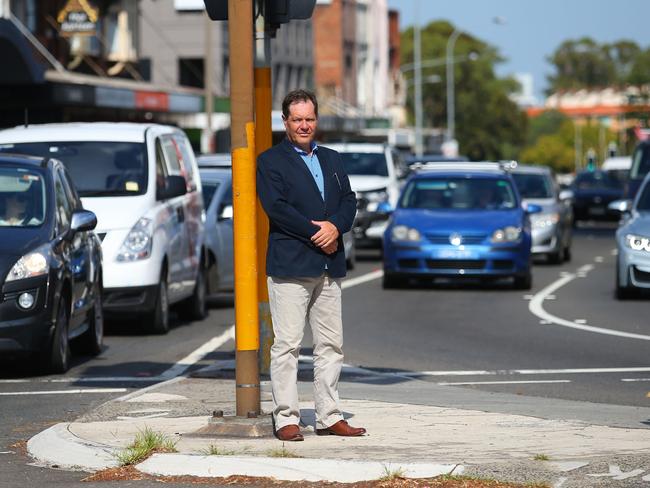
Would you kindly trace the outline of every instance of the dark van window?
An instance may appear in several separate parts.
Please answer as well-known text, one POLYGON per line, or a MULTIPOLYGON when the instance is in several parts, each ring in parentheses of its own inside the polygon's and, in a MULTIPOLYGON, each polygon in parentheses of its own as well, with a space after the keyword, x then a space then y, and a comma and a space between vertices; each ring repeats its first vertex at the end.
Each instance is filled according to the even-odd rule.
POLYGON ((630 178, 635 179, 643 179, 648 172, 650 172, 650 144, 640 144, 634 152, 630 173, 630 178))
POLYGON ((4 144, 0 145, 0 152, 18 153, 56 159, 63 163, 81 197, 102 196, 124 196, 141 195, 147 192, 147 166, 146 147, 144 143, 119 142, 110 142, 66 141, 64 142, 43 142, 4 144))

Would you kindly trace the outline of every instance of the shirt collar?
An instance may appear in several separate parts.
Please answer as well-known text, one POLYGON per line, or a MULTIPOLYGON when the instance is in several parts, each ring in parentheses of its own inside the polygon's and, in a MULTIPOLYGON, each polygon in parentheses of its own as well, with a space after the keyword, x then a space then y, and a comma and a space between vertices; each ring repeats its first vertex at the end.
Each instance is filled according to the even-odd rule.
MULTIPOLYGON (((294 145, 290 142, 295 151, 299 153, 301 155, 306 155, 309 154, 302 149, 294 145)), ((318 146, 313 140, 311 143, 311 149, 312 153, 316 153, 318 148, 318 146)))

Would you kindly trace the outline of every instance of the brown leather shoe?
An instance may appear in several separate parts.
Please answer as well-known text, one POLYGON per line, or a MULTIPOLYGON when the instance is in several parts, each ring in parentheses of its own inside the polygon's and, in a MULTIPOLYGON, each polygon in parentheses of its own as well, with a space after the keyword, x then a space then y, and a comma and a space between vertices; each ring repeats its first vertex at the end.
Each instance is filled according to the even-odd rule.
POLYGON ((280 440, 285 441, 303 441, 304 439, 303 435, 300 432, 298 425, 292 424, 283 427, 279 429, 275 432, 276 437, 280 440))
POLYGON ((363 436, 366 432, 366 428, 358 428, 352 427, 344 420, 340 420, 331 426, 327 428, 319 429, 316 430, 317 435, 326 435, 349 436, 363 436))

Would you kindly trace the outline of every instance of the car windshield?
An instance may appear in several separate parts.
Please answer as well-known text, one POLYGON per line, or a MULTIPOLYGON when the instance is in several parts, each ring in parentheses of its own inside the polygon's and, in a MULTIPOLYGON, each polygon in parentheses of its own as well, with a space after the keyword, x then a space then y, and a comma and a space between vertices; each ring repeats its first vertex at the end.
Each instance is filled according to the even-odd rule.
POLYGON ((507 210, 514 209, 517 204, 516 198, 510 182, 504 179, 470 178, 424 178, 411 181, 405 190, 400 202, 400 208, 466 210, 507 210))
POLYGON ((369 153, 347 152, 340 153, 347 174, 352 175, 375 176, 388 176, 388 170, 386 158, 383 153, 369 153))
POLYGON ((577 189, 582 190, 622 189, 623 182, 606 172, 600 171, 596 171, 592 172, 580 173, 576 178, 574 183, 577 189))
POLYGON ((45 186, 42 173, 23 168, 2 166, 0 170, 0 227, 36 227, 43 224, 46 209, 45 186))
POLYGON ((547 176, 542 174, 522 173, 514 173, 513 176, 518 189, 522 197, 530 199, 538 198, 545 199, 554 197, 552 182, 550 180, 547 176))
POLYGON ((650 145, 645 144, 636 149, 634 153, 630 173, 630 178, 635 179, 643 179, 646 174, 650 171, 650 145))
POLYGON ((0 152, 19 153, 57 159, 64 164, 73 181, 78 192, 81 197, 101 196, 123 196, 140 195, 146 193, 147 181, 146 148, 145 143, 116 142, 39 142, 35 143, 0 144, 0 152))
POLYGON ((204 180, 202 182, 202 193, 203 197, 204 207, 207 210, 211 202, 213 197, 220 185, 220 183, 216 182, 208 182, 204 180))

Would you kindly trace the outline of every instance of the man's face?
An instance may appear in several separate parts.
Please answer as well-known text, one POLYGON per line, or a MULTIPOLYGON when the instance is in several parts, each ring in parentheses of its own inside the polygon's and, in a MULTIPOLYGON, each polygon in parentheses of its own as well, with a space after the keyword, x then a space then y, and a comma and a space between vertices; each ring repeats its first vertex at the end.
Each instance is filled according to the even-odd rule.
POLYGON ((311 148, 311 144, 314 139, 317 126, 317 119, 314 106, 311 101, 301 101, 290 104, 289 108, 289 116, 283 119, 288 139, 296 146, 301 148, 309 153, 311 148))

